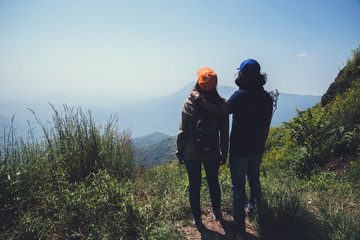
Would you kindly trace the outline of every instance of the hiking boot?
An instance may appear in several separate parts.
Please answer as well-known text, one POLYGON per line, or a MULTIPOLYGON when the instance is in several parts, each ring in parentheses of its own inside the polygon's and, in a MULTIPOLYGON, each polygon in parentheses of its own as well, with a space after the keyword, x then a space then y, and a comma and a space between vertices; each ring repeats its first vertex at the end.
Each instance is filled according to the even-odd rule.
POLYGON ((255 217, 255 213, 254 208, 248 209, 250 208, 247 208, 246 212, 247 214, 247 218, 248 216, 249 220, 253 220, 255 217))
POLYGON ((238 222, 234 220, 233 219, 233 223, 235 227, 235 230, 241 233, 245 233, 246 231, 245 225, 245 221, 242 223, 238 222))
POLYGON ((222 219, 222 214, 220 210, 216 210, 218 211, 213 211, 213 216, 216 221, 221 221, 222 219))
POLYGON ((246 213, 249 219, 249 220, 253 220, 255 217, 255 207, 249 203, 247 208, 246 213))

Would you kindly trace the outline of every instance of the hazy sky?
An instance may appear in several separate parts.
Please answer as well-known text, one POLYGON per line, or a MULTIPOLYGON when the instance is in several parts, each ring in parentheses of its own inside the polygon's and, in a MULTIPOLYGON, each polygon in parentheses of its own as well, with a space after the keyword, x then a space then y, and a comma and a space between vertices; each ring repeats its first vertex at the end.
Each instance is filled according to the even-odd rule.
POLYGON ((322 95, 351 55, 351 49, 356 49, 360 43, 360 0, 305 0, 300 1, 282 0, 236 0, 187 0, 183 1, 155 0, 130 0, 126 1, 104 0, 0 0, 0 102, 17 100, 90 104, 116 102, 125 98, 132 99, 167 95, 176 91, 192 81, 195 83, 197 70, 202 67, 211 67, 218 74, 219 84, 234 86, 234 75, 241 62, 249 57, 257 59, 268 76, 267 90, 277 89, 281 92, 303 94, 322 95))

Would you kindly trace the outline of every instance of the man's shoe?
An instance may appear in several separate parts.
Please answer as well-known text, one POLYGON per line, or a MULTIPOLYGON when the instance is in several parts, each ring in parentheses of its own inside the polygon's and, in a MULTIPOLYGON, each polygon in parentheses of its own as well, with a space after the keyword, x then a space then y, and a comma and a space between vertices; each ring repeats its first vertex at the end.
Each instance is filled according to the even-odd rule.
POLYGON ((248 216, 249 220, 253 220, 255 217, 255 215, 254 208, 248 209, 250 208, 247 208, 246 212, 247 214, 247 218, 248 216))
POLYGON ((245 223, 246 222, 241 223, 237 222, 238 221, 233 220, 233 224, 235 225, 235 230, 239 231, 240 233, 244 233, 246 232, 245 223))

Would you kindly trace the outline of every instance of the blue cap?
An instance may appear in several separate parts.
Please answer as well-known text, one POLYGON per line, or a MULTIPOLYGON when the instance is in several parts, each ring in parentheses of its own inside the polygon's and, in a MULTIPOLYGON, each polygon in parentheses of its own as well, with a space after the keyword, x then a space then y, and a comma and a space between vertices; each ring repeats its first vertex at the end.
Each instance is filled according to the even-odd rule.
POLYGON ((259 74, 260 74, 260 66, 258 62, 256 60, 252 59, 248 59, 244 61, 243 61, 240 66, 240 67, 236 69, 239 70, 243 75, 248 76, 259 74))

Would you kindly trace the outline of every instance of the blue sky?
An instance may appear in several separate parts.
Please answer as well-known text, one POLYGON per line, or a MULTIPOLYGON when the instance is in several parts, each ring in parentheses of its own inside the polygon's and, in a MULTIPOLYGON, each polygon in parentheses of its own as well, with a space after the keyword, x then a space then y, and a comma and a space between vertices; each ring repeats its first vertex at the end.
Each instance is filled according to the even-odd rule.
POLYGON ((234 75, 239 64, 248 58, 256 58, 268 76, 267 90, 277 89, 281 92, 300 94, 322 95, 351 55, 351 49, 356 49, 360 43, 360 0, 335 1, 331 0, 308 1, 262 0, 255 1, 231 0, 146 1, 134 0, 123 1, 105 0, 101 1, 85 0, 0 0, 0 102, 18 100, 30 102, 47 102, 92 105, 107 105, 126 99, 130 100, 168 95, 178 90, 190 82, 196 82, 196 71, 202 67, 211 67, 218 74, 219 84, 234 86, 234 75))

